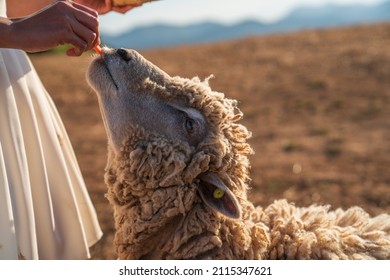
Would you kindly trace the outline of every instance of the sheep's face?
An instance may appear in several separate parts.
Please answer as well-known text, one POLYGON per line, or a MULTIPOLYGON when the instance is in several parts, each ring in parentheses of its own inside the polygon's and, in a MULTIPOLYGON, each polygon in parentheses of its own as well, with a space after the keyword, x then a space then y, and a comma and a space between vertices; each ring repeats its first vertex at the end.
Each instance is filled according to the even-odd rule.
POLYGON ((126 142, 126 150, 130 147, 134 163, 142 166, 132 167, 137 173, 137 185, 146 188, 155 188, 176 185, 187 185, 200 181, 198 189, 203 201, 214 209, 230 217, 240 217, 240 212, 238 204, 231 190, 239 192, 242 197, 242 184, 248 179, 247 170, 249 166, 246 156, 252 151, 245 140, 250 136, 244 126, 233 123, 242 117, 237 110, 235 101, 225 98, 223 94, 210 90, 207 81, 202 82, 198 79, 185 79, 178 77, 172 77, 145 59, 135 51, 122 49, 117 50, 104 48, 104 56, 95 58, 88 71, 88 81, 97 93, 100 107, 108 137, 110 148, 117 153, 123 150, 126 142), (169 153, 164 157, 172 163, 161 163, 161 157, 163 153, 169 153), (140 172, 146 165, 150 171, 140 172), (134 154, 139 155, 136 160, 134 154))
POLYGON ((129 132, 134 126, 142 127, 145 131, 164 136, 171 139, 178 139, 186 142, 193 146, 197 145, 205 138, 208 129, 205 119, 199 111, 193 108, 187 107, 179 100, 166 100, 165 96, 153 94, 141 86, 148 80, 163 84, 168 82, 170 77, 157 67, 153 66, 135 51, 122 49, 114 50, 106 50, 103 57, 95 59, 89 70, 88 78, 91 85, 98 94, 100 106, 110 143, 115 149, 119 149, 123 142, 128 138, 129 132))

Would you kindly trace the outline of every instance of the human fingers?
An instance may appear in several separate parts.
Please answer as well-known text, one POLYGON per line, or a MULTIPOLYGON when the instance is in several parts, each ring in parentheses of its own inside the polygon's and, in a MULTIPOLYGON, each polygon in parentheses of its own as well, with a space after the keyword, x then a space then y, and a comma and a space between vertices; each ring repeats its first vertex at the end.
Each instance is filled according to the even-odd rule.
POLYGON ((67 11, 70 26, 70 30, 77 36, 86 44, 82 45, 81 46, 78 39, 75 43, 69 42, 75 46, 74 50, 70 51, 70 53, 77 55, 84 51, 89 50, 97 44, 99 39, 99 31, 98 16, 97 12, 82 5, 75 3, 71 5, 67 2, 63 2, 64 10, 68 9, 68 13, 67 11))
POLYGON ((89 14, 95 18, 99 17, 98 16, 98 12, 97 10, 81 4, 76 2, 72 2, 72 6, 77 9, 84 12, 89 14))
POLYGON ((86 16, 84 15, 86 14, 80 14, 78 13, 74 15, 77 22, 73 22, 73 24, 74 32, 80 36, 80 37, 85 39, 89 46, 89 47, 93 47, 93 44, 96 43, 96 39, 99 38, 100 34, 99 29, 99 23, 97 19, 98 18, 93 18, 86 16))
POLYGON ((80 55, 84 52, 83 51, 77 48, 71 47, 73 48, 68 49, 66 52, 67 56, 73 56, 71 57, 82 56, 80 55))
POLYGON ((76 21, 77 22, 73 22, 71 27, 73 32, 74 32, 74 37, 82 41, 83 41, 84 44, 79 45, 75 45, 75 46, 80 48, 81 50, 86 51, 91 49, 97 44, 99 39, 98 35, 99 34, 94 32, 84 25, 76 21))
POLYGON ((125 6, 116 6, 112 8, 112 10, 123 14, 127 12, 136 7, 137 6, 127 5, 125 6))
POLYGON ((117 6, 113 5, 113 1, 111 0, 104 0, 104 4, 100 4, 98 9, 99 14, 104 14, 111 11, 115 11, 121 13, 125 13, 135 7, 137 6, 131 5, 117 6))
MULTIPOLYGON (((84 52, 89 49, 86 47, 79 47, 73 46, 67 50, 66 53, 69 56, 81 56, 83 52, 84 52)), ((101 42, 99 37, 97 37, 91 45, 92 45, 92 48, 95 48, 96 46, 100 46, 101 42)))
POLYGON ((100 46, 101 43, 100 39, 101 38, 97 36, 96 38, 91 45, 92 45, 92 49, 96 47, 96 46, 100 46))
POLYGON ((96 33, 98 33, 98 15, 97 11, 94 10, 82 5, 75 2, 67 1, 60 1, 59 5, 61 10, 68 14, 68 16, 73 17, 82 24, 84 25, 96 33))
POLYGON ((73 36, 73 37, 66 40, 66 44, 70 44, 72 46, 71 48, 67 50, 67 55, 72 56, 81 56, 81 54, 87 50, 88 46, 88 45, 84 40, 77 36, 73 36))
POLYGON ((100 14, 104 14, 112 10, 112 0, 73 0, 76 2, 80 4, 88 7, 96 11, 100 14))
POLYGON ((109 12, 111 11, 113 7, 112 0, 105 0, 103 5, 104 6, 100 8, 99 11, 100 14, 104 14, 109 12))

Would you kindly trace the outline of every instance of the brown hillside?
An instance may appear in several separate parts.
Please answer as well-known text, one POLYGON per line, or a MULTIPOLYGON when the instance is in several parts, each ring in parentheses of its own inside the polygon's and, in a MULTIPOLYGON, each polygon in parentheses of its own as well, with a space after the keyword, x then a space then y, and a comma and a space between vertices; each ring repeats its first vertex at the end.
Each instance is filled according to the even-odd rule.
MULTIPOLYGON (((306 206, 312 203, 325 204, 345 208, 357 204, 373 215, 390 211, 390 23, 339 29, 308 31, 293 34, 259 37, 221 43, 147 51, 141 53, 171 75, 190 77, 197 75, 202 78, 214 73, 215 77, 211 82, 213 88, 239 100, 244 116, 243 122, 254 134, 250 141, 257 153, 251 157, 253 182, 250 197, 254 202, 265 206, 275 199, 286 198, 300 206, 306 206)), ((68 131, 105 234, 103 239, 93 249, 93 259, 115 259, 112 245, 113 231, 112 213, 104 196, 106 189, 102 178, 106 159, 106 138, 95 95, 85 82, 85 72, 90 60, 90 54, 79 58, 69 58, 64 55, 41 54, 30 56, 46 87, 56 103, 68 131)))

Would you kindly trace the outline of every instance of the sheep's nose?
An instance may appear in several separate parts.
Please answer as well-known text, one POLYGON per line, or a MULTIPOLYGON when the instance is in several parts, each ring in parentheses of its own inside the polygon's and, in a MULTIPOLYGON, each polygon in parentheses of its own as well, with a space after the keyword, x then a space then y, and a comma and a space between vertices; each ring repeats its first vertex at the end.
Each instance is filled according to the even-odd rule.
POLYGON ((120 48, 118 49, 116 50, 118 51, 116 51, 119 56, 120 57, 125 61, 127 62, 131 60, 131 56, 126 49, 120 48))

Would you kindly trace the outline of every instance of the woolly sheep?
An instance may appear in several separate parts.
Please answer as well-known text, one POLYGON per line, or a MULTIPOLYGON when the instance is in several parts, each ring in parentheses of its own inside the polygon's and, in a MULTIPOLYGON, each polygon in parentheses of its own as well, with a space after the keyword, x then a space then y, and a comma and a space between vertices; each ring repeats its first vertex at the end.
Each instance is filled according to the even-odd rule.
POLYGON ((88 81, 97 94, 108 138, 108 158, 105 179, 108 189, 107 197, 114 210, 116 233, 114 242, 119 259, 390 259, 390 215, 384 214, 372 218, 360 208, 354 207, 346 211, 339 209, 331 212, 328 206, 311 206, 307 208, 299 208, 284 200, 276 201, 266 208, 256 207, 246 198, 249 181, 249 162, 247 156, 253 152, 246 140, 251 136, 247 129, 237 122, 242 116, 236 101, 225 97, 222 93, 212 91, 208 85, 208 80, 202 82, 198 78, 188 79, 170 76, 132 50, 105 48, 103 56, 93 60, 87 74, 88 81))

